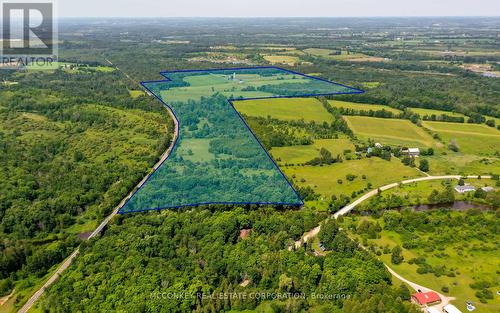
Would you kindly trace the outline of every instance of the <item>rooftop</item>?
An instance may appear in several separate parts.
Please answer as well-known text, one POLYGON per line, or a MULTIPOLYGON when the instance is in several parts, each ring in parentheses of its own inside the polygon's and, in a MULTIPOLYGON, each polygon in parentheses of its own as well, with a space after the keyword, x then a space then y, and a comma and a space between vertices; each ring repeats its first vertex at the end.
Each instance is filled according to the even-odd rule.
POLYGON ((413 294, 412 296, 420 305, 424 305, 437 302, 440 302, 441 300, 440 296, 435 292, 434 291, 430 291, 430 292, 421 293, 421 292, 413 294))

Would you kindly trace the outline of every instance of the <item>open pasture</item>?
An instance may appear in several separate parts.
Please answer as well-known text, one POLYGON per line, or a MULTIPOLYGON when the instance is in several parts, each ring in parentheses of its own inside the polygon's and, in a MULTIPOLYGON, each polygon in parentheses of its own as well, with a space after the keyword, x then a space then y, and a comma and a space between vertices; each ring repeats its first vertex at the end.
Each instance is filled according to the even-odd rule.
POLYGON ((383 144, 407 146, 426 147, 433 147, 437 146, 437 142, 423 129, 415 125, 408 120, 396 119, 388 119, 359 116, 346 116, 344 117, 355 134, 357 136, 361 139, 366 140, 370 138, 380 142, 383 144))
POLYGON ((307 122, 313 121, 319 123, 325 122, 330 123, 334 121, 334 117, 325 109, 320 101, 314 98, 279 98, 275 99, 266 99, 239 101, 235 101, 234 104, 235 108, 242 114, 255 117, 270 117, 282 120, 300 120, 302 119, 307 122))

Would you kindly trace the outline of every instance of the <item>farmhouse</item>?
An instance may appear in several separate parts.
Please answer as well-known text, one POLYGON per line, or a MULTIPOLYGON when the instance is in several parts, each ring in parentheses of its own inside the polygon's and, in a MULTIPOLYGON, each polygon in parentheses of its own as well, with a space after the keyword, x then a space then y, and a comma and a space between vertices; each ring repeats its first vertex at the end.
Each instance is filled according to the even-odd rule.
POLYGON ((377 142, 376 144, 375 142, 375 147, 378 148, 382 148, 383 147, 382 144, 377 142))
POLYGON ((414 157, 418 157, 420 154, 420 152, 419 148, 408 148, 407 152, 406 152, 409 156, 414 157))
POLYGON ((466 185, 462 186, 458 185, 454 188, 458 193, 463 193, 475 191, 477 189, 474 186, 470 185, 466 185))
POLYGON ((413 294, 411 297, 412 302, 413 302, 421 306, 437 304, 441 302, 441 299, 437 293, 433 291, 429 291, 424 293, 420 292, 413 294))
POLYGON ((443 312, 448 313, 462 313, 459 309, 454 306, 455 305, 448 304, 443 307, 443 312))
POLYGON ((486 187, 482 187, 481 189, 486 192, 490 192, 494 191, 494 188, 490 186, 484 186, 486 187))

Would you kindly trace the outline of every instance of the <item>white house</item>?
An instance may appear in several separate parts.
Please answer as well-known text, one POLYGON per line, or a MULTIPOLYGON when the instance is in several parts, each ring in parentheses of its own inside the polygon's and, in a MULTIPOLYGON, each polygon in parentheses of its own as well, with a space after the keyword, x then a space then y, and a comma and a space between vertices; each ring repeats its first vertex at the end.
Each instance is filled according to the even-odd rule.
POLYGON ((443 307, 443 312, 448 313, 463 313, 460 310, 453 305, 452 304, 448 304, 443 307))
POLYGON ((458 185, 454 188, 458 193, 463 193, 475 191, 477 189, 474 186, 470 185, 466 185, 462 186, 458 185))
POLYGON ((494 191, 494 187, 488 186, 484 186, 486 187, 482 187, 481 189, 486 192, 489 192, 494 191))
POLYGON ((420 155, 420 151, 419 148, 409 148, 408 151, 408 155, 414 157, 418 157, 420 155))

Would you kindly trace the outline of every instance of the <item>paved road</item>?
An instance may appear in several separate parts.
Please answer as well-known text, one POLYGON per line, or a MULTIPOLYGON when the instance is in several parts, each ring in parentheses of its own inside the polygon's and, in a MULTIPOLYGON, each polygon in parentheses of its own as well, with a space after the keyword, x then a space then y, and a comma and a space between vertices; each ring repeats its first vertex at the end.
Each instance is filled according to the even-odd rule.
MULTIPOLYGON (((149 177, 166 159, 172 150, 176 139, 178 135, 179 126, 171 111, 165 106, 165 107, 175 124, 174 136, 173 136, 171 145, 162 155, 160 159, 150 171, 136 186, 115 208, 111 214, 105 218, 102 222, 90 235, 87 240, 91 239, 98 235, 106 226, 109 222, 119 211, 125 204, 128 199, 132 196, 134 192, 144 184, 149 177)), ((17 312, 24 313, 28 312, 36 301, 41 297, 45 290, 57 280, 62 273, 64 271, 70 266, 79 253, 79 248, 77 248, 60 266, 54 274, 52 274, 45 284, 35 292, 22 308, 17 312)), ((113 63, 107 61, 111 64, 113 63)))

